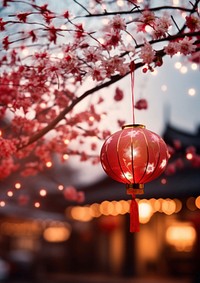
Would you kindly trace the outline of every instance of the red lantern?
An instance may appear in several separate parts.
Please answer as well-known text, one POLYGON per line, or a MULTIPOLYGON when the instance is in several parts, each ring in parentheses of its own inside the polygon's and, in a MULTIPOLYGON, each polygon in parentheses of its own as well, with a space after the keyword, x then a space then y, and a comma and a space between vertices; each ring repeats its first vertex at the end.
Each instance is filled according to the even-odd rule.
POLYGON ((111 135, 104 143, 102 147, 100 156, 102 167, 109 176, 115 180, 126 184, 127 193, 132 195, 132 200, 130 210, 131 220, 130 227, 130 231, 133 232, 139 231, 139 227, 138 208, 135 199, 135 194, 142 194, 143 192, 144 184, 151 181, 159 176, 165 169, 169 156, 167 146, 161 137, 154 133, 148 130, 143 125, 136 124, 132 125, 126 125, 119 131, 111 135))

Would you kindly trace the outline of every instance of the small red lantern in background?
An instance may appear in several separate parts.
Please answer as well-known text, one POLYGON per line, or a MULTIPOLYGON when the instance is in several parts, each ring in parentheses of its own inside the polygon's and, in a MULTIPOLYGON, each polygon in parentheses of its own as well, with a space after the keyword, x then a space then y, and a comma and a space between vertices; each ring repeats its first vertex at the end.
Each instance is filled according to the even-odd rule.
POLYGON ((127 193, 132 195, 132 199, 130 209, 130 232, 139 232, 139 225, 138 206, 135 200, 135 194, 142 194, 143 192, 144 184, 151 181, 159 176, 165 170, 169 156, 168 150, 166 145, 162 138, 156 134, 146 129, 144 125, 137 124, 123 126, 121 130, 111 135, 104 143, 102 147, 100 156, 102 167, 109 176, 115 180, 126 184, 127 193))

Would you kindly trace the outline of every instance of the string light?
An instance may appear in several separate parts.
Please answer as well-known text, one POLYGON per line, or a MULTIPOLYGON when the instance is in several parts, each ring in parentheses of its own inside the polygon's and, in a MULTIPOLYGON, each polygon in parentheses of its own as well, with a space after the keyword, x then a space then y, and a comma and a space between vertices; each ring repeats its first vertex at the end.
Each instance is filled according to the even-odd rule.
POLYGON ((192 71, 193 70, 197 70, 198 66, 196 63, 192 63, 191 66, 192 71))
POLYGON ((62 191, 64 188, 64 186, 60 184, 59 186, 58 184, 58 190, 62 191))
POLYGON ((123 7, 124 6, 124 2, 122 0, 118 0, 117 3, 117 4, 119 7, 123 7))
POLYGON ((63 160, 68 160, 69 159, 69 155, 67 154, 63 154, 63 157, 62 155, 63 160))
POLYGON ((139 203, 139 219, 140 223, 144 224, 149 222, 150 219, 153 213, 153 210, 151 204, 146 200, 140 200, 139 203))
POLYGON ((35 208, 39 208, 40 207, 40 203, 39 202, 35 202, 34 204, 35 208))
POLYGON ((180 69, 182 67, 182 63, 180 62, 176 62, 174 65, 174 66, 176 69, 180 69))
POLYGON ((90 116, 89 119, 89 121, 93 122, 95 120, 93 116, 90 116))
POLYGON ((193 154, 191 153, 187 153, 186 155, 186 159, 191 160, 193 159, 193 154))
POLYGON ((49 168, 53 167, 52 166, 52 162, 51 161, 47 161, 46 163, 46 167, 49 168))
POLYGON ((195 204, 198 209, 200 209, 200 196, 198 196, 195 201, 195 204))
POLYGON ((179 0, 173 0, 173 5, 178 5, 179 4, 179 0))
POLYGON ((17 182, 16 184, 15 182, 15 187, 16 189, 20 189, 21 187, 21 183, 17 182))
POLYGON ((186 202, 186 204, 187 208, 191 211, 195 211, 197 208, 195 204, 195 199, 196 201, 195 197, 189 197, 186 202))
POLYGON ((189 90, 188 88, 188 95, 193 96, 196 94, 196 90, 194 88, 190 88, 189 90))
POLYGON ((170 199, 167 199, 163 201, 162 204, 162 210, 165 214, 170 215, 174 213, 176 209, 176 205, 175 201, 170 199))
MULTIPOLYGON (((77 221, 81 221, 85 222, 90 221, 94 218, 97 218, 103 216, 115 216, 122 215, 126 214, 130 212, 130 200, 111 201, 107 201, 107 200, 100 203, 94 203, 90 205, 69 207, 66 210, 66 215, 77 221)), ((158 212, 163 213, 166 215, 171 215, 180 212, 182 208, 182 204, 181 200, 177 199, 168 199, 170 198, 164 199, 161 198, 157 199, 152 198, 148 200, 146 199, 137 200, 139 207, 140 223, 146 223, 150 220, 154 213, 158 212)), ((188 198, 187 205, 188 209, 193 210, 193 211, 197 209, 197 206, 200 210, 200 196, 197 198, 188 198)))
POLYGON ((166 178, 162 178, 161 181, 161 182, 164 186, 167 182, 167 179, 166 178))
POLYGON ((46 189, 41 189, 39 193, 40 195, 40 196, 44 197, 48 194, 47 193, 46 189))
POLYGON ((180 69, 180 71, 182 74, 186 74, 188 72, 188 68, 186 66, 182 66, 180 69))
POLYGON ((177 213, 181 211, 182 207, 182 202, 178 199, 174 199, 174 201, 176 205, 175 213, 177 213))
POLYGON ((64 144, 67 144, 65 145, 69 144, 70 140, 69 142, 69 139, 64 139, 64 144))
POLYGON ((0 207, 4 207, 5 205, 5 201, 0 201, 0 207))
POLYGON ((13 195, 13 193, 10 189, 7 193, 8 197, 12 197, 13 195))

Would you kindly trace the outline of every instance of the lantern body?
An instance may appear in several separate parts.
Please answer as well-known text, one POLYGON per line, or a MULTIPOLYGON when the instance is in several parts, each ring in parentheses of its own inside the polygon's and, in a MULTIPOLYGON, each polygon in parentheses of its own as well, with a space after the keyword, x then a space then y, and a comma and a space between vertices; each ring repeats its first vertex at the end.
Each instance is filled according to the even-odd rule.
POLYGON ((125 126, 119 131, 111 135, 104 143, 101 150, 100 159, 103 168, 108 175, 115 180, 127 184, 129 188, 133 185, 139 186, 151 181, 159 176, 165 170, 169 156, 166 144, 161 137, 145 128, 145 126, 135 124, 137 125, 129 125, 125 126))

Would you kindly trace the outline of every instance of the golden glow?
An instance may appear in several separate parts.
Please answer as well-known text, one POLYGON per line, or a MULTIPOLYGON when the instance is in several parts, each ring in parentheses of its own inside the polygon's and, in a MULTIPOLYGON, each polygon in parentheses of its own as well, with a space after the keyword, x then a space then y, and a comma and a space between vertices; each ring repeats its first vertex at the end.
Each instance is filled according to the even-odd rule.
POLYGON ((176 208, 176 204, 174 200, 168 199, 164 200, 163 199, 162 206, 162 210, 165 214, 170 215, 174 213, 175 213, 176 208))
POLYGON ((122 200, 120 202, 122 205, 122 209, 121 213, 122 215, 128 213, 130 209, 130 203, 128 201, 122 200))
POLYGON ((121 214, 122 208, 122 203, 121 203, 117 201, 112 201, 113 207, 113 211, 112 215, 115 216, 121 214))
POLYGON ((100 206, 100 212, 104 215, 110 215, 110 213, 113 209, 113 205, 112 203, 108 201, 105 201, 101 203, 100 206))
POLYGON ((193 197, 189 197, 186 202, 186 205, 189 210, 194 211, 198 208, 196 206, 195 203, 195 198, 193 197))
POLYGON ((43 236, 46 241, 51 242, 62 242, 68 240, 71 234, 71 230, 68 226, 64 225, 58 225, 60 226, 50 227, 46 228, 44 231, 43 236))
POLYGON ((181 211, 182 207, 182 202, 178 199, 174 199, 174 201, 176 205, 175 213, 179 213, 177 212, 181 211))
POLYGON ((76 207, 72 207, 71 212, 71 217, 76 220, 84 222, 88 222, 88 221, 92 220, 93 217, 92 216, 90 212, 90 208, 85 206, 84 207, 78 206, 74 206, 76 207))
POLYGON ((162 212, 161 208, 162 206, 162 199, 157 199, 156 201, 155 199, 154 206, 154 210, 157 211, 162 212))
POLYGON ((41 226, 38 221, 31 221, 17 222, 12 221, 8 222, 5 222, 1 223, 0 229, 2 234, 10 236, 10 235, 15 236, 22 236, 39 235, 41 232, 42 227, 41 226))
POLYGON ((198 196, 195 201, 195 204, 198 209, 200 209, 200 196, 198 196))
POLYGON ((96 218, 101 216, 101 213, 99 209, 99 204, 95 203, 93 203, 90 207, 90 213, 92 217, 96 217, 96 218))
POLYGON ((166 239, 167 243, 173 246, 178 251, 182 251, 187 252, 191 251, 196 239, 196 232, 193 226, 189 222, 185 222, 181 223, 182 222, 178 222, 174 224, 170 226, 169 226, 166 232, 166 239))
POLYGON ((153 210, 151 204, 146 200, 140 200, 139 203, 139 219, 140 223, 144 223, 142 224, 149 222, 150 219, 153 213, 153 210))
MULTIPOLYGON (((69 207, 65 210, 68 217, 70 217, 75 220, 82 221, 90 221, 94 218, 97 218, 103 216, 110 216, 108 215, 114 216, 123 215, 130 212, 130 206, 131 200, 110 201, 106 200, 100 203, 94 203, 90 205, 69 207)), ((139 207, 139 217, 141 223, 147 223, 150 219, 154 213, 158 212, 163 213, 167 215, 171 215, 180 212, 182 208, 182 202, 178 199, 155 199, 153 198, 148 200, 146 199, 135 199, 138 203, 139 207)), ((195 204, 195 198, 188 198, 187 202, 186 202, 188 209, 193 210, 197 209, 197 206, 195 204)), ((200 202, 200 198, 199 196, 198 203, 200 202)))

